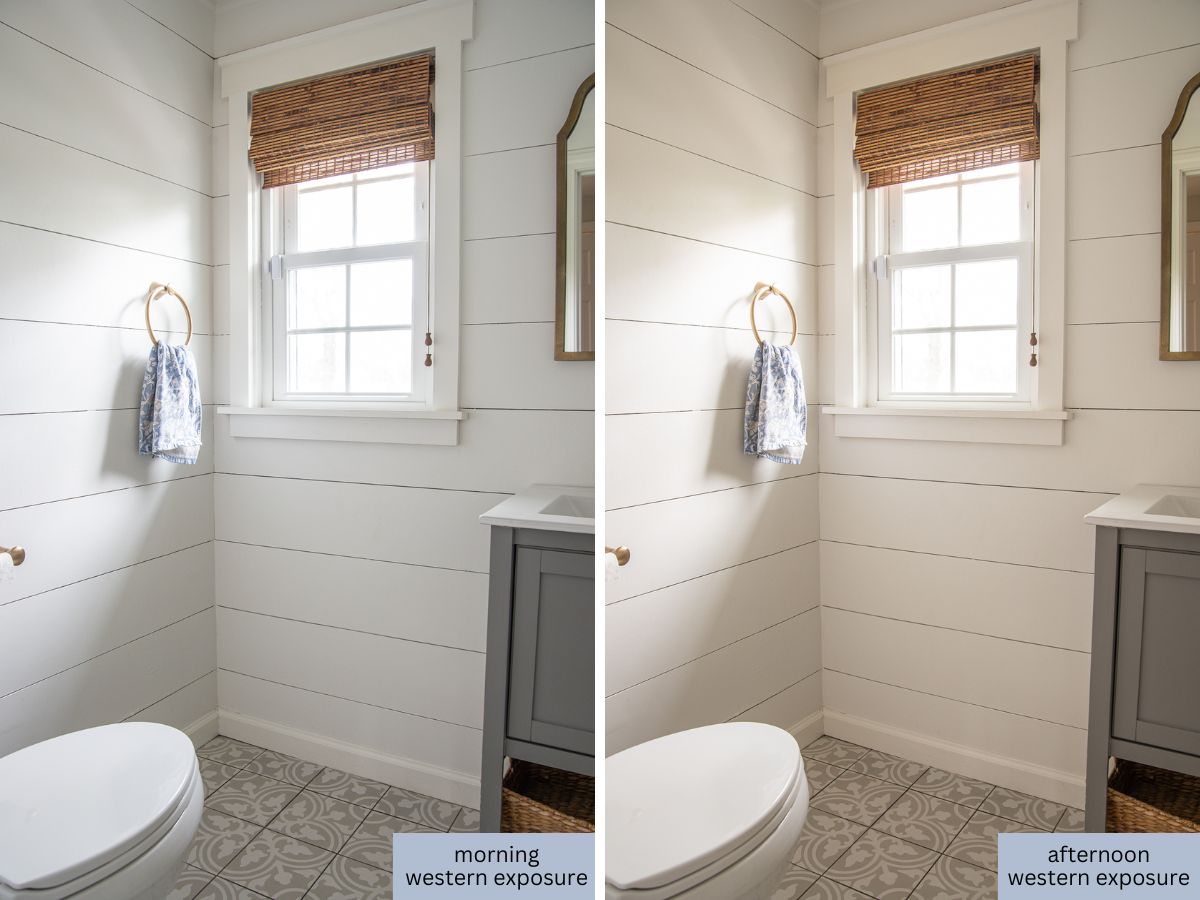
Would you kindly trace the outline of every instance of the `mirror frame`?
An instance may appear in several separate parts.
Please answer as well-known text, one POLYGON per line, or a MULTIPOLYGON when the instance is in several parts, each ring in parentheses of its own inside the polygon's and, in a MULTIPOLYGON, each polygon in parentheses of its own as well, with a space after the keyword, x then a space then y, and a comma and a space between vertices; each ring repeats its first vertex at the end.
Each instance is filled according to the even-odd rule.
POLYGON ((1173 140, 1182 123, 1193 95, 1200 89, 1200 72, 1187 82, 1181 92, 1172 117, 1162 136, 1162 171, 1161 178, 1162 196, 1161 219, 1161 291, 1159 360, 1200 360, 1200 350, 1184 351, 1170 351, 1170 340, 1172 271, 1172 242, 1174 231, 1172 200, 1174 186, 1172 176, 1173 140))
POLYGON ((595 87, 595 74, 591 73, 578 87, 565 121, 557 135, 556 166, 556 276, 555 339, 554 360, 559 361, 595 361, 595 351, 569 351, 565 350, 567 240, 566 223, 568 198, 566 181, 567 165, 567 142, 578 121, 587 98, 595 87))

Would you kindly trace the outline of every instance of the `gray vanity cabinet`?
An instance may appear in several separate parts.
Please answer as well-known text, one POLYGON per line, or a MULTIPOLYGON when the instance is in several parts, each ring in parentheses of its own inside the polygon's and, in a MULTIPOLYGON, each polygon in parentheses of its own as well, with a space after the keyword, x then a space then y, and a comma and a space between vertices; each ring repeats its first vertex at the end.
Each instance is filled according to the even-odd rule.
POLYGON ((1115 757, 1200 776, 1200 536, 1126 528, 1098 527, 1097 536, 1091 691, 1088 744, 1086 831, 1104 832, 1108 757, 1115 757))
POLYGON ((492 526, 483 747, 481 774, 480 831, 499 832, 501 816, 501 784, 506 756, 587 775, 594 774, 595 611, 593 535, 492 526))

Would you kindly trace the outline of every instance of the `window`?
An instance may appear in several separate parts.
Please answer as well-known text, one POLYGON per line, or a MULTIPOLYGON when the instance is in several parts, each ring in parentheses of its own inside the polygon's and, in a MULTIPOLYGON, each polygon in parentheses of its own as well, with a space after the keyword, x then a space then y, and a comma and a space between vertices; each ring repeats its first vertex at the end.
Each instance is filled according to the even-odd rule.
POLYGON ((350 401, 423 407, 429 400, 429 379, 423 343, 428 326, 429 162, 415 162, 300 183, 265 191, 272 243, 270 305, 273 400, 278 403, 350 401))
POLYGON ((1008 405, 1029 404, 1031 380, 1027 337, 1034 329, 1033 292, 1034 163, 1024 161, 892 185, 870 191, 868 201, 875 214, 874 290, 876 399, 881 403, 944 402, 1008 405))

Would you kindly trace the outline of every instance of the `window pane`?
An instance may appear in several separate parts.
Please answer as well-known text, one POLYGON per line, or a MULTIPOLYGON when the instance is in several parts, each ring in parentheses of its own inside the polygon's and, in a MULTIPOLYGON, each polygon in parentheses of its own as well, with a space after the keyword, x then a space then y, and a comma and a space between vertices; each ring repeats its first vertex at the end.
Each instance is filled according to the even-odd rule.
POLYGON ((288 389, 293 392, 312 393, 345 392, 345 333, 329 334, 309 334, 289 335, 288 340, 289 365, 288 370, 288 389))
POLYGON ((949 364, 950 356, 950 335, 945 333, 893 335, 893 391, 901 393, 948 392, 951 388, 949 364))
POLYGON ((363 184, 358 184, 357 211, 358 223, 357 244, 361 246, 375 244, 415 240, 414 217, 414 177, 363 184))
POLYGON ((412 373, 411 331, 406 330, 351 333, 351 345, 350 390, 356 393, 407 393, 411 391, 412 373))
POLYGON ((955 268, 956 288, 955 292, 956 312, 956 324, 960 326, 1001 325, 1016 325, 1018 305, 1018 263, 1016 259, 997 260, 958 264, 955 268))
POLYGON ((411 260, 390 260, 379 262, 353 264, 351 268, 351 326, 410 325, 412 321, 413 264, 411 260))
POLYGON ((345 266, 324 266, 298 269, 294 272, 294 289, 289 306, 289 329, 304 329, 345 326, 345 266))
POLYGON ((951 323, 951 292, 950 287, 951 265, 906 268, 897 270, 894 275, 893 330, 939 327, 949 327, 951 323))
POLYGON ((902 196, 902 251, 907 252, 937 248, 956 246, 958 242, 957 199, 957 186, 951 186, 922 190, 904 190, 902 196))
POLYGON ((962 188, 962 245, 972 245, 1020 240, 1020 201, 1019 178, 1013 177, 996 180, 965 183, 962 188))
POLYGON ((352 216, 353 200, 352 196, 353 186, 311 191, 300 191, 298 195, 298 251, 309 251, 349 246, 353 245, 352 216))
POLYGON ((1016 365, 1016 330, 999 330, 997 331, 961 332, 956 335, 955 358, 955 390, 960 393, 1015 393, 1017 388, 1016 365))

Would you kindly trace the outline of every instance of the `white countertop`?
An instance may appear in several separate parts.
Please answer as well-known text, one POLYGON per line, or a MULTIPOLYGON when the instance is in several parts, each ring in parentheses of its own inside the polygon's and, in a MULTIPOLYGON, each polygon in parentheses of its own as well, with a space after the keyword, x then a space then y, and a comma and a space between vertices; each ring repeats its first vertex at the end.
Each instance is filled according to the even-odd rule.
POLYGON ((1084 517, 1085 521, 1095 525, 1196 534, 1200 534, 1200 487, 1159 485, 1138 485, 1133 488, 1111 499, 1084 517), (1179 514, 1171 515, 1146 512, 1160 502, 1162 510, 1174 507, 1179 514), (1166 498, 1180 497, 1195 504, 1195 510, 1189 510, 1182 505, 1166 498), (1189 516, 1188 512, 1197 512, 1189 516))
POLYGON ((558 498, 564 496, 590 500, 594 507, 594 487, 535 484, 506 499, 480 516, 479 519, 483 524, 564 532, 595 534, 594 509, 592 517, 544 513, 543 509, 558 498))

